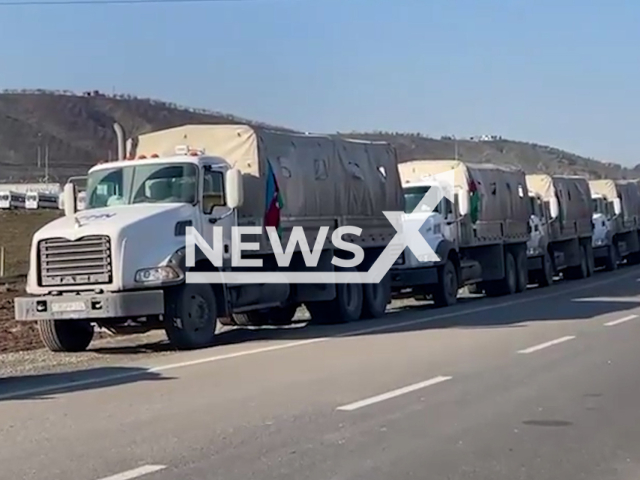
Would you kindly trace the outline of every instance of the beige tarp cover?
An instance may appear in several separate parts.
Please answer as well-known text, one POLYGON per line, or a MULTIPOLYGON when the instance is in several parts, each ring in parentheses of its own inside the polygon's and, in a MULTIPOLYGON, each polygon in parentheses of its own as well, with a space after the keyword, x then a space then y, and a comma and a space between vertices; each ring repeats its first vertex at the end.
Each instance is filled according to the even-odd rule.
POLYGON ((470 181, 474 180, 481 195, 481 207, 479 215, 479 221, 498 221, 507 220, 528 222, 530 216, 528 196, 524 172, 516 168, 486 164, 463 163, 457 160, 416 160, 400 163, 398 167, 403 185, 408 183, 418 182, 429 176, 454 170, 454 187, 456 191, 468 192, 470 181))
POLYGON ((604 197, 609 201, 611 201, 615 198, 619 196, 618 191, 616 187, 616 183, 612 180, 608 179, 601 179, 599 180, 590 180, 589 184, 592 194, 600 195, 604 197))
POLYGON ((541 196, 544 201, 549 201, 554 198, 557 198, 559 206, 559 215, 562 221, 568 224, 572 224, 577 221, 581 226, 581 230, 585 229, 584 225, 591 222, 593 210, 591 198, 591 191, 589 187, 589 183, 585 178, 576 176, 551 176, 544 174, 531 174, 526 176, 527 183, 529 190, 541 196))
POLYGON ((142 135, 129 141, 129 154, 175 156, 176 146, 187 146, 192 149, 203 150, 205 155, 220 157, 243 172, 245 187, 245 202, 239 212, 241 218, 253 217, 260 225, 266 209, 265 192, 269 161, 273 169, 284 201, 282 221, 308 218, 367 217, 371 220, 379 220, 391 228, 381 211, 404 211, 404 202, 396 162, 396 151, 387 143, 340 139, 327 136, 284 133, 241 125, 187 125, 142 135))

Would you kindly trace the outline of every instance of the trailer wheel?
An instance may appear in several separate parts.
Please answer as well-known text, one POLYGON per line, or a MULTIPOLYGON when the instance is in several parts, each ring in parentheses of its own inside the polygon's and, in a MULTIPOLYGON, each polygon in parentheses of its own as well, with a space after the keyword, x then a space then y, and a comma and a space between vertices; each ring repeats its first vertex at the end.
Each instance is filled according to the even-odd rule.
MULTIPOLYGON (((362 284, 352 283, 343 283, 341 284, 336 284, 336 296, 333 300, 321 302, 308 302, 306 306, 311 316, 312 323, 319 324, 332 324, 347 323, 353 321, 358 320, 361 314, 363 306, 363 291, 362 284)), ((358 272, 355 268, 350 267, 339 270, 341 271, 358 272)))
POLYGON ((94 328, 92 324, 86 321, 64 320, 39 320, 37 322, 41 340, 50 351, 57 352, 78 352, 85 351, 88 347, 92 340, 94 335, 94 328))
POLYGON ((528 283, 528 265, 526 251, 519 249, 516 255, 516 274, 517 272, 516 290, 514 290, 518 293, 525 291, 527 287, 528 283))
POLYGON ((607 249, 607 256, 605 260, 604 266, 606 271, 613 271, 617 269, 618 265, 618 260, 617 251, 614 245, 609 245, 607 249))
POLYGON ((517 271, 516 262, 511 252, 506 252, 505 257, 505 277, 500 280, 489 282, 487 284, 486 292, 488 296, 496 296, 509 295, 515 293, 517 285, 517 271))
POLYGON ((391 295, 391 282, 390 277, 387 273, 382 280, 378 284, 368 283, 362 284, 363 298, 362 311, 360 317, 362 319, 369 319, 382 317, 385 314, 387 305, 390 301, 391 295))
POLYGON ((166 296, 165 307, 164 328, 170 343, 180 350, 187 350, 201 348, 209 346, 214 342, 217 314, 217 309, 215 296, 211 286, 204 284, 183 284, 172 291, 166 296))
POLYGON ((438 283, 433 294, 433 300, 436 307, 444 307, 454 305, 457 301, 457 297, 459 286, 459 282, 456 269, 453 263, 448 258, 444 265, 439 269, 438 276, 438 283))
POLYGON ((542 260, 543 268, 540 272, 538 282, 539 286, 543 287, 550 286, 553 282, 553 274, 554 274, 552 261, 550 256, 548 252, 545 252, 542 260))

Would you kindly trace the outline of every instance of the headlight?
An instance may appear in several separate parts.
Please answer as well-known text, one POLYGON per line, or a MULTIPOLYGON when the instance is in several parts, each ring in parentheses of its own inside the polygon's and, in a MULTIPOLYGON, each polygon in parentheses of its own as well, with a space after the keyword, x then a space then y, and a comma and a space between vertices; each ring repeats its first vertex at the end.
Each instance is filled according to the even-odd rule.
POLYGON ((155 267, 138 270, 135 275, 135 281, 138 283, 155 283, 179 279, 180 275, 172 266, 161 266, 159 267, 155 267))
POLYGON ((606 244, 606 239, 597 239, 594 241, 594 245, 597 246, 602 246, 606 244))
POLYGON ((542 253, 542 249, 538 247, 527 248, 527 255, 529 256, 533 256, 538 255, 542 253))

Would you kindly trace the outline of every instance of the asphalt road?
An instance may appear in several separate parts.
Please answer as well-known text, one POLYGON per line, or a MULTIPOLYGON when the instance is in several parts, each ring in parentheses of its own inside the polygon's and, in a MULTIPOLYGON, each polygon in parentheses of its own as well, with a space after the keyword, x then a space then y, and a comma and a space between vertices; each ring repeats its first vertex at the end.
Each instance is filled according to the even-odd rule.
POLYGON ((121 480, 140 478, 151 480, 272 480, 532 479, 638 480, 640 468, 640 267, 631 267, 612 273, 601 273, 586 281, 565 283, 511 297, 469 301, 448 310, 413 309, 379 320, 336 327, 228 333, 222 345, 208 350, 135 359, 77 372, 0 379, 0 479, 121 480))

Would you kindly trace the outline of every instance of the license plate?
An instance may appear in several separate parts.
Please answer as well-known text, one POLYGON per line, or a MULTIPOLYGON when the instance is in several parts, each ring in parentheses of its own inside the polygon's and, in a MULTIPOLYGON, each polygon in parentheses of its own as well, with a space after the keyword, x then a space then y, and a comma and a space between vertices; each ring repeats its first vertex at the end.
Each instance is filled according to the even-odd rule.
POLYGON ((51 310, 54 312, 73 312, 82 311, 86 310, 86 306, 84 302, 80 301, 74 302, 57 302, 51 304, 51 310))

